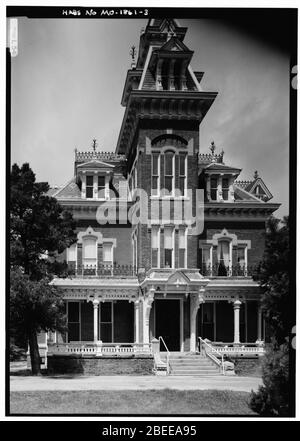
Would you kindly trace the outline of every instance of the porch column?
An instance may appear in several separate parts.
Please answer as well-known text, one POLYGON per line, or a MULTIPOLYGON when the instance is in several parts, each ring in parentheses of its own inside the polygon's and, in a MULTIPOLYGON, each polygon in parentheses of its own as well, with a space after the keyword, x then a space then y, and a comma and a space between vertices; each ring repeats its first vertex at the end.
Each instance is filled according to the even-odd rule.
POLYGON ((149 336, 149 321, 152 304, 154 300, 154 295, 155 289, 151 288, 145 298, 143 304, 143 343, 148 344, 149 344, 150 341, 149 336))
POLYGON ((238 299, 237 299, 233 302, 234 314, 234 343, 236 344, 240 344, 240 307, 242 302, 238 299))
POLYGON ((262 340, 262 308, 259 304, 257 310, 257 340, 260 341, 262 340))
POLYGON ((204 303, 204 299, 202 295, 203 290, 199 290, 201 291, 197 294, 191 294, 190 297, 190 351, 192 352, 196 352, 196 320, 197 314, 200 304, 200 303, 204 303))
POLYGON ((98 340, 98 327, 99 325, 98 320, 98 316, 99 300, 98 299, 94 299, 93 301, 94 315, 94 342, 96 343, 98 340))
POLYGON ((135 325, 134 330, 135 334, 134 341, 137 343, 139 343, 139 312, 140 302, 139 300, 135 300, 134 304, 135 314, 135 325))

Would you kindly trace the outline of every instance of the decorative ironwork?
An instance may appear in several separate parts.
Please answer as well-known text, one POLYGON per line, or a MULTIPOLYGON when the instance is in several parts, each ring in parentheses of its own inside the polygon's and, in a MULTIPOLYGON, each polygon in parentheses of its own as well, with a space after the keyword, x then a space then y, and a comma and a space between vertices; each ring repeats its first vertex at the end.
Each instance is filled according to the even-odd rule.
POLYGON ((203 262, 200 268, 200 272, 203 276, 212 277, 251 277, 255 274, 257 270, 257 266, 246 266, 238 265, 226 266, 221 261, 215 264, 211 265, 204 264, 203 262))
POLYGON ((104 278, 113 277, 128 277, 137 275, 137 270, 135 266, 129 265, 121 265, 117 264, 109 265, 104 264, 92 265, 78 265, 74 262, 69 262, 67 265, 67 276, 72 277, 106 277, 104 278))

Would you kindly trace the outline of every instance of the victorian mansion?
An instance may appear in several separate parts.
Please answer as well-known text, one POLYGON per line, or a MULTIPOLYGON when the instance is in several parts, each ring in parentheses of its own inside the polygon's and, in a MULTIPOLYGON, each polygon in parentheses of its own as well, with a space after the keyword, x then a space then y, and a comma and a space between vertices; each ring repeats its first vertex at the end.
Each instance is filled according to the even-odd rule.
POLYGON ((125 109, 115 153, 103 152, 95 142, 84 151, 75 151, 74 175, 65 186, 48 191, 65 208, 71 210, 77 223, 77 242, 58 257, 68 264, 67 277, 53 278, 52 284, 62 289, 68 320, 68 332, 64 335, 51 333, 40 339, 40 347, 45 349, 49 365, 62 367, 62 360, 97 360, 97 367, 109 360, 149 361, 156 371, 164 366, 165 354, 201 355, 201 343, 214 350, 217 359, 226 354, 237 357, 255 357, 262 354, 265 335, 264 321, 259 302, 262 291, 251 275, 263 256, 266 221, 280 205, 270 202, 272 194, 256 171, 251 181, 238 180, 242 169, 226 162, 226 154, 213 143, 209 146, 199 144, 200 124, 214 102, 217 92, 202 91, 201 82, 203 72, 193 70, 190 65, 194 52, 184 44, 187 28, 180 26, 177 20, 150 19, 141 35, 137 57, 127 72, 121 102, 125 109))

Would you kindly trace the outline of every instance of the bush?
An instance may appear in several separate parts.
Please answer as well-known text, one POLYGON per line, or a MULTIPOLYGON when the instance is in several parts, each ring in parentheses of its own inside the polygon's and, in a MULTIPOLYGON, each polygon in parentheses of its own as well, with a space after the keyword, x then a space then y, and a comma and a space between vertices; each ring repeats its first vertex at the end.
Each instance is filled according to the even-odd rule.
POLYGON ((289 416, 289 356, 288 343, 282 345, 274 350, 274 344, 269 348, 264 358, 263 365, 263 380, 264 386, 260 386, 257 393, 253 392, 251 393, 250 402, 251 409, 263 416, 289 416))

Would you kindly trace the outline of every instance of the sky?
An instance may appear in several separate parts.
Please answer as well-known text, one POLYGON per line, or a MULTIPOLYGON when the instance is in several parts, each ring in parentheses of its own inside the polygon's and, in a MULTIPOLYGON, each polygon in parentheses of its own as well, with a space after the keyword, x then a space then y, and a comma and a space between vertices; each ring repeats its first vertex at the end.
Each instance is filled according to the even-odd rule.
MULTIPOLYGON (((127 71, 132 63, 129 53, 132 44, 138 47, 140 32, 147 24, 147 19, 122 20, 98 19, 35 19, 19 18, 18 56, 12 58, 12 88, 11 111, 12 163, 29 162, 39 181, 47 181, 51 186, 64 184, 72 178, 74 170, 74 149, 90 151, 93 137, 97 139, 99 151, 115 151, 124 111, 120 103, 127 71)), ((191 65, 194 70, 205 72, 201 84, 203 91, 218 91, 218 96, 200 125, 200 152, 207 154, 211 140, 215 142, 218 151, 225 150, 224 160, 226 164, 242 168, 241 180, 251 180, 256 169, 274 196, 272 201, 283 204, 275 214, 279 217, 288 214, 289 144, 289 57, 281 50, 217 20, 208 19, 180 20, 180 25, 189 27, 184 42, 194 53, 191 65)))

